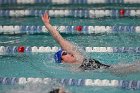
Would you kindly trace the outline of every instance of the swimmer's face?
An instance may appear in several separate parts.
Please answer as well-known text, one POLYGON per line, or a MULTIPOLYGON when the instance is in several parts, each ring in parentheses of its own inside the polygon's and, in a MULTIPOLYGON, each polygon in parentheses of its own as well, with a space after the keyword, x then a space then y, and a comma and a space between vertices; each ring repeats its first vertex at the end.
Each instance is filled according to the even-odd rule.
POLYGON ((67 51, 63 51, 62 54, 62 56, 61 57, 63 62, 66 63, 75 63, 76 61, 76 57, 75 59, 74 55, 71 54, 66 52, 67 51))

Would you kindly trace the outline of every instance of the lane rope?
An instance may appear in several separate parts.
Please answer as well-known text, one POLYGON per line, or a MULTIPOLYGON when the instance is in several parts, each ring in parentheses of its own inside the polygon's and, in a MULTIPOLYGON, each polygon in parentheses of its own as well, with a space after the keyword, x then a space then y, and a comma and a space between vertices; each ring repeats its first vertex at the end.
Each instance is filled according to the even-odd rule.
POLYGON ((48 3, 55 4, 108 4, 106 3, 111 4, 115 3, 124 4, 134 4, 138 3, 139 5, 140 1, 138 0, 0 0, 0 4, 35 4, 39 3, 48 4, 48 3))
MULTIPOLYGON (((39 47, 35 46, 31 47, 27 46, 0 46, 0 55, 12 54, 21 53, 43 53, 52 52, 56 52, 61 48, 59 47, 55 47, 57 46, 52 47, 46 46, 48 47, 42 47, 44 46, 39 47)), ((86 47, 83 49, 87 52, 97 52, 112 53, 140 53, 140 47, 86 47)))
POLYGON ((128 81, 130 80, 111 80, 103 79, 105 80, 95 79, 96 80, 88 79, 71 79, 73 78, 67 79, 60 79, 44 78, 31 78, 33 77, 27 78, 23 77, 19 78, 13 77, 0 77, 0 84, 3 85, 10 85, 21 84, 19 85, 30 83, 34 84, 38 83, 49 84, 51 82, 56 81, 62 84, 62 85, 71 86, 90 86, 95 87, 93 86, 104 87, 113 87, 127 89, 140 89, 140 81, 132 80, 128 81))
POLYGON ((8 16, 13 17, 17 17, 32 16, 40 16, 44 14, 46 12, 48 12, 49 16, 52 17, 77 17, 92 18, 108 17, 118 18, 121 17, 140 17, 140 10, 138 9, 122 9, 116 10, 118 9, 112 10, 104 10, 100 9, 96 10, 91 9, 93 10, 87 9, 88 10, 84 9, 73 10, 67 9, 55 10, 51 10, 51 9, 49 10, 0 10, 0 16, 3 17, 7 17, 5 16, 10 17, 8 16))
MULTIPOLYGON (((140 33, 140 26, 131 26, 128 25, 124 26, 52 26, 56 29, 61 33, 72 34, 78 34, 80 33, 85 34, 100 33, 140 33)), ((48 31, 45 26, 34 26, 36 25, 30 26, 24 26, 14 25, 16 26, 8 25, 10 26, 3 25, 5 26, 0 25, 0 34, 21 34, 19 33, 23 34, 21 33, 25 34, 29 34, 44 33, 48 33, 48 31)))

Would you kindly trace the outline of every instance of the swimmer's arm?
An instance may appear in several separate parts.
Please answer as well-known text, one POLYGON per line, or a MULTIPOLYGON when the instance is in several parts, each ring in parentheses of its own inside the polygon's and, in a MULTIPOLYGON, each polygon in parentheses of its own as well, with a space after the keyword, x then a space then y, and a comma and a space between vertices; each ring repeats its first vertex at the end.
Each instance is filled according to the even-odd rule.
POLYGON ((50 24, 48 14, 47 13, 42 16, 43 23, 44 21, 45 26, 51 34, 55 40, 59 43, 62 48, 68 52, 72 53, 74 55, 78 55, 79 53, 80 52, 76 51, 76 46, 71 43, 63 38, 55 28, 50 24))

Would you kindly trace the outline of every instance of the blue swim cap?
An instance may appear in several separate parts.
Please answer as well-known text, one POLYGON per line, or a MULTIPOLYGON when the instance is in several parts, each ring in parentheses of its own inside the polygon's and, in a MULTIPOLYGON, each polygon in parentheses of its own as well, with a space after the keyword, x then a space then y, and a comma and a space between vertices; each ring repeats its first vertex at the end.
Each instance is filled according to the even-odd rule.
POLYGON ((61 58, 62 54, 62 50, 60 50, 54 54, 54 58, 56 63, 62 63, 61 58))

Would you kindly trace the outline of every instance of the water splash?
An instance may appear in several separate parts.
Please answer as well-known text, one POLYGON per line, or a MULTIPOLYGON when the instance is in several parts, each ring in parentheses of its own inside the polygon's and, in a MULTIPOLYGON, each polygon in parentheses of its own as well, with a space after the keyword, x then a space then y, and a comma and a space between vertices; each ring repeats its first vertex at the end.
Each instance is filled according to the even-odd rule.
POLYGON ((11 87, 11 85, 9 89, 9 87, 5 87, 4 91, 5 89, 4 93, 50 93, 48 92, 54 90, 52 89, 64 88, 64 86, 63 86, 57 82, 56 81, 52 81, 47 84, 37 83, 32 84, 34 83, 29 83, 22 85, 15 85, 11 87))
POLYGON ((140 62, 133 62, 135 63, 130 63, 126 64, 120 63, 116 65, 112 65, 112 68, 109 69, 110 72, 117 75, 126 75, 140 72, 140 62))

